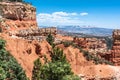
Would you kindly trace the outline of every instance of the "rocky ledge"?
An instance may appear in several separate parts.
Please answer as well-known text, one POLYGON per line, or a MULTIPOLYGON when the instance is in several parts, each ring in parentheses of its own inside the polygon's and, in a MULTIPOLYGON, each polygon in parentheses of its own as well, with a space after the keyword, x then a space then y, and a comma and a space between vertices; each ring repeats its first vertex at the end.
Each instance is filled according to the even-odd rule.
POLYGON ((22 3, 16 2, 8 2, 10 3, 6 2, 0 2, 0 29, 1 27, 3 32, 6 31, 17 30, 26 29, 33 28, 37 28, 36 15, 36 8, 29 4, 22 3))
POLYGON ((29 4, 25 4, 17 2, 8 3, 6 2, 0 2, 0 13, 3 18, 14 20, 21 20, 19 21, 23 20, 25 21, 28 20, 36 20, 36 8, 35 8, 29 4))

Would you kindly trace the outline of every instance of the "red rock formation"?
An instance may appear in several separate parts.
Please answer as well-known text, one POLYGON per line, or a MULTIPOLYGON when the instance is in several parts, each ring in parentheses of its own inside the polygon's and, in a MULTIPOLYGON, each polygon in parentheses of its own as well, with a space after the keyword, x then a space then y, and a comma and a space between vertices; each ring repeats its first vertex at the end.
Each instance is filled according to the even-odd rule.
POLYGON ((26 21, 31 20, 36 20, 36 8, 35 8, 29 4, 26 4, 18 2, 10 2, 12 3, 8 2, 9 3, 5 2, 0 2, 0 12, 1 14, 0 15, 4 18, 14 20, 26 21))
POLYGON ((76 44, 82 48, 86 49, 87 50, 91 53, 93 54, 100 53, 98 54, 103 54, 107 52, 107 46, 104 39, 90 38, 74 38, 73 42, 74 41, 76 43, 78 43, 76 44))
POLYGON ((7 31, 14 30, 12 31, 17 30, 24 29, 33 28, 37 28, 36 15, 36 8, 35 8, 32 6, 28 4, 25 4, 17 2, 10 2, 12 3, 8 2, 10 3, 4 2, 0 2, 0 17, 1 15, 0 20, 0 28, 2 28, 2 31, 7 31))
MULTIPOLYGON (((73 46, 66 47, 62 44, 61 44, 56 47, 62 48, 65 54, 67 59, 71 65, 72 71, 76 74, 83 77, 83 80, 114 80, 113 78, 117 77, 115 76, 120 76, 118 72, 119 72, 120 67, 116 67, 108 65, 96 65, 91 61, 87 61, 85 57, 84 58, 83 53, 80 52, 79 49, 75 48, 71 47, 73 46)), ((119 80, 119 78, 116 79, 119 80)))
POLYGON ((34 41, 23 40, 23 39, 12 38, 7 35, 2 33, 1 35, 0 33, 0 38, 2 37, 5 41, 6 39, 6 48, 11 54, 12 55, 15 57, 18 62, 22 67, 25 71, 27 76, 31 79, 32 75, 32 70, 34 65, 34 61, 38 58, 40 57, 42 62, 44 62, 43 57, 45 54, 48 59, 49 60, 50 60, 50 56, 49 51, 51 50, 51 46, 46 42, 48 41, 44 41, 40 42, 34 40, 34 41))
MULTIPOLYGON (((45 41, 40 42, 36 41, 35 40, 31 41, 26 40, 17 38, 15 36, 11 36, 11 38, 8 34, 0 33, 0 37, 1 37, 6 40, 7 44, 6 45, 7 50, 12 54, 21 65, 25 71, 28 77, 31 78, 32 75, 33 63, 38 57, 40 57, 42 62, 44 62, 43 58, 44 54, 50 61, 50 56, 49 52, 51 51, 51 46, 45 41)), ((0 3, 0 13, 4 13, 1 15, 0 16, 3 18, 0 18, 0 27, 6 32, 19 30, 31 28, 37 28, 35 13, 35 8, 29 5, 18 3, 12 4, 14 3, 0 3), (4 5, 5 7, 5 8, 3 7, 4 5), (18 11, 17 9, 18 7, 18 11)), ((82 74, 83 75, 86 77, 86 80, 97 80, 103 78, 103 80, 113 80, 111 79, 107 79, 116 75, 116 72, 118 75, 118 72, 113 71, 115 70, 119 71, 120 69, 115 67, 103 65, 95 65, 91 62, 93 61, 87 61, 86 59, 81 52, 77 49, 70 46, 71 47, 65 47, 62 45, 63 46, 58 46, 63 49, 63 50, 66 55, 68 61, 70 62, 72 70, 78 75, 82 74)), ((97 40, 93 38, 91 39, 82 38, 79 40, 74 41, 77 42, 79 46, 80 46, 87 49, 89 48, 90 49, 102 48, 106 47, 101 43, 104 43, 104 41, 95 41, 97 40)), ((57 39, 64 40, 72 41, 73 39, 73 38, 65 36, 56 35, 57 39)), ((119 36, 115 39, 118 39, 113 43, 117 46, 120 42, 117 40, 119 40, 119 36)), ((119 47, 114 45, 113 50, 117 49, 117 51, 118 52, 119 47)), ((113 53, 113 57, 115 57, 111 59, 115 60, 116 58, 113 53)), ((35 35, 36 33, 31 34, 30 32, 31 35, 35 35)), ((49 32, 49 29, 46 30, 47 31, 49 32)), ((44 31, 45 29, 43 29, 43 33, 44 31)), ((116 52, 116 51, 112 51, 115 52, 116 52)), ((119 77, 118 80, 120 79, 119 77)), ((119 56, 118 54, 117 56, 119 56)))
MULTIPOLYGON (((1 37, 6 40, 7 44, 6 45, 7 50, 10 51, 10 52, 16 59, 21 65, 25 71, 28 77, 31 78, 32 75, 33 63, 38 57, 40 57, 42 62, 44 62, 43 57, 45 54, 46 56, 50 61, 50 53, 49 53, 51 50, 51 46, 45 41, 39 42, 34 40, 32 41, 24 40, 22 39, 12 38, 6 34, 2 33, 1 35, 0 33, 0 37, 1 37)), ((65 46, 61 44, 61 45, 57 46, 63 49, 63 50, 66 55, 67 59, 71 65, 71 67, 74 73, 81 76, 82 74, 86 79, 87 80, 91 79, 95 80, 102 78, 104 79, 102 80, 111 80, 113 79, 109 79, 107 78, 112 78, 117 73, 119 76, 118 71, 120 68, 118 68, 114 67, 105 65, 96 65, 92 63, 94 62, 90 61, 87 61, 85 57, 83 55, 79 50, 79 49, 71 47, 73 46, 67 47, 63 47, 65 46), (116 72, 113 70, 117 69, 117 71, 116 72)), ((119 78, 117 79, 119 80, 119 78)))
POLYGON ((114 30, 113 33, 113 37, 114 41, 113 42, 113 46, 111 51, 111 55, 110 59, 115 65, 119 65, 120 67, 120 30, 114 30))

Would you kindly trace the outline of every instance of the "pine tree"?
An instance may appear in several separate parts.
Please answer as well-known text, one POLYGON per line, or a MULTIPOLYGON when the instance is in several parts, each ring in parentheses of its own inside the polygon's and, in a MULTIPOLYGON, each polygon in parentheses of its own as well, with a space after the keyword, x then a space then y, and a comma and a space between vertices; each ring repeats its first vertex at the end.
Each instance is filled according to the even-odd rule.
POLYGON ((53 62, 56 61, 66 62, 67 60, 66 61, 66 56, 64 55, 63 50, 62 50, 59 48, 53 48, 52 52, 51 53, 52 60, 53 62))
POLYGON ((71 77, 71 80, 80 80, 78 76, 75 76, 71 70, 70 64, 68 63, 64 54, 63 55, 63 50, 61 50, 58 48, 53 48, 53 50, 51 54, 51 59, 52 57, 51 62, 48 62, 43 65, 41 65, 41 63, 39 59, 36 60, 34 64, 33 75, 33 76, 32 80, 69 80, 71 77))
POLYGON ((41 67, 42 65, 39 58, 34 62, 34 66, 32 74, 35 74, 32 76, 32 80, 42 80, 40 79, 41 71, 41 67))
POLYGON ((48 43, 52 46, 55 44, 53 43, 54 41, 54 37, 50 34, 49 34, 46 39, 48 43))
POLYGON ((10 54, 7 50, 6 52, 5 45, 5 41, 1 39, 0 40, 0 80, 28 80, 28 79, 25 74, 25 73, 21 67, 18 63, 16 59, 11 55, 10 54))

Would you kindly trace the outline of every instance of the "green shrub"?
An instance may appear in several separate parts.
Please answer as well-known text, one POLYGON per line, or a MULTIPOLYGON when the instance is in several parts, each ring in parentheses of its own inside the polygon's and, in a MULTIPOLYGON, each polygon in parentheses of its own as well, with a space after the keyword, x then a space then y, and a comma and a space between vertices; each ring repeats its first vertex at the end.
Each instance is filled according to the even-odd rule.
POLYGON ((5 80, 6 78, 6 74, 5 70, 1 67, 0 68, 0 80, 5 80))
MULTIPOLYGON (((85 58, 89 61, 94 60, 92 61, 96 64, 101 64, 105 63, 106 64, 113 65, 113 63, 104 59, 100 58, 97 56, 91 54, 87 51, 84 50, 76 44, 72 42, 67 41, 63 41, 65 42, 61 42, 65 45, 65 47, 71 46, 70 45, 74 47, 74 48, 78 48, 83 54, 85 58)), ((111 40, 110 39, 110 41, 111 41, 111 40)))
POLYGON ((108 49, 112 49, 113 41, 113 39, 108 37, 103 38, 105 39, 107 46, 108 49))
POLYGON ((74 75, 68 75, 64 76, 62 80, 81 80, 78 76, 74 75))
POLYGON ((66 62, 67 60, 66 61, 66 56, 64 55, 63 50, 62 50, 59 48, 53 48, 52 52, 51 53, 52 60, 53 62, 56 61, 66 62))
POLYGON ((0 80, 14 80, 12 79, 17 80, 27 80, 27 78, 25 74, 25 73, 21 67, 17 62, 15 58, 11 55, 10 54, 7 50, 6 52, 5 45, 5 41, 1 39, 0 40, 0 73, 1 77, 0 75, 0 80))
POLYGON ((68 63, 57 61, 53 62, 49 62, 48 64, 43 65, 42 69, 41 70, 41 79, 46 80, 60 80, 64 77, 62 76, 68 75, 72 75, 73 73, 71 71, 70 64, 68 63))
POLYGON ((54 37, 50 34, 49 34, 46 39, 49 44, 53 47, 55 46, 54 43, 54 37))
POLYGON ((39 61, 41 60, 38 59, 35 61, 34 66, 33 72, 33 76, 32 80, 63 80, 61 79, 66 80, 64 79, 68 80, 69 78, 70 75, 71 80, 80 80, 76 77, 78 76, 75 76, 71 70, 70 65, 67 61, 65 55, 63 54, 63 50, 61 50, 58 48, 53 48, 53 51, 51 53, 51 59, 52 57, 51 62, 46 61, 48 62, 46 63, 41 66, 41 63, 39 61), (67 76, 68 74, 69 76, 67 76))
POLYGON ((68 47, 73 44, 69 41, 64 41, 66 42, 62 42, 65 47, 68 47))
POLYGON ((32 76, 32 80, 42 80, 40 78, 42 65, 39 58, 34 62, 34 66, 32 74, 35 74, 32 76))

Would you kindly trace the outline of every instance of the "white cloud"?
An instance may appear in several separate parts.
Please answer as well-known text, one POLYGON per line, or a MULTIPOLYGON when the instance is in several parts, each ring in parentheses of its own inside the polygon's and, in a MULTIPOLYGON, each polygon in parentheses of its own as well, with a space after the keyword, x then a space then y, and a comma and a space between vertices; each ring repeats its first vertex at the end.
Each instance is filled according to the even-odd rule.
POLYGON ((70 15, 77 16, 79 14, 75 13, 70 13, 70 15))
POLYGON ((69 16, 69 14, 65 12, 55 12, 53 13, 52 14, 52 15, 63 16, 69 16))
POLYGON ((55 12, 50 14, 46 13, 41 13, 37 15, 38 26, 39 25, 51 26, 62 25, 78 25, 84 22, 80 20, 77 16, 78 14, 74 12, 74 13, 60 12, 55 12))
POLYGON ((79 14, 82 16, 87 16, 89 14, 85 12, 84 12, 79 14))
POLYGON ((53 15, 64 16, 76 16, 78 14, 74 12, 73 13, 61 12, 63 11, 59 12, 55 12, 51 14, 53 15))

